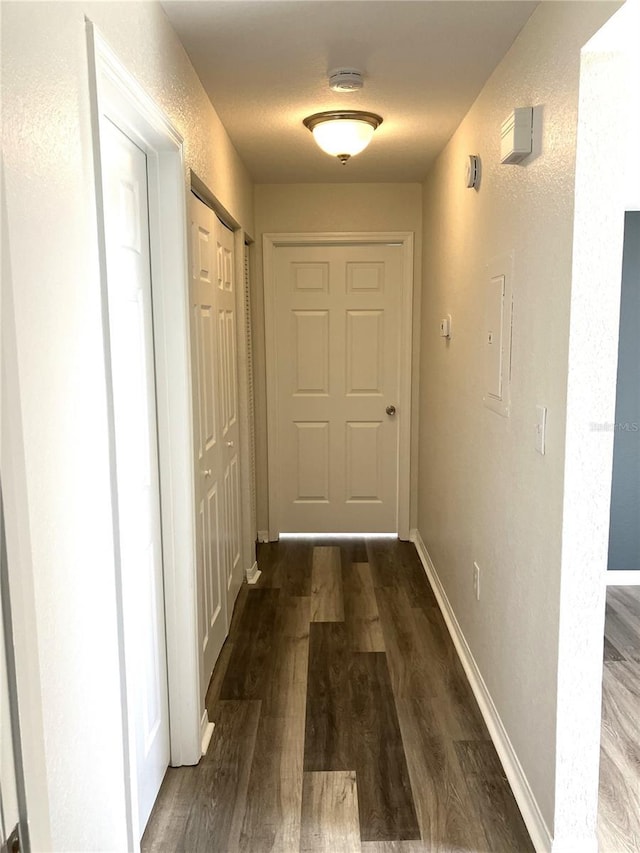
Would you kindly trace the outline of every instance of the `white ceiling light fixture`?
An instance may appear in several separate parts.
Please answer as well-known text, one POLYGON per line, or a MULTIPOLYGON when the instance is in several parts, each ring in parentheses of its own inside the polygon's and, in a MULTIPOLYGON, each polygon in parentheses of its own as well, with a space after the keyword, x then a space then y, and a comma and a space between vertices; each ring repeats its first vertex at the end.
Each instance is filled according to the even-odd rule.
POLYGON ((374 132, 383 121, 382 117, 374 113, 363 111, 356 111, 339 110, 317 113, 304 119, 303 124, 311 131, 318 146, 327 153, 338 158, 344 166, 350 157, 359 153, 365 149, 371 141, 374 132))

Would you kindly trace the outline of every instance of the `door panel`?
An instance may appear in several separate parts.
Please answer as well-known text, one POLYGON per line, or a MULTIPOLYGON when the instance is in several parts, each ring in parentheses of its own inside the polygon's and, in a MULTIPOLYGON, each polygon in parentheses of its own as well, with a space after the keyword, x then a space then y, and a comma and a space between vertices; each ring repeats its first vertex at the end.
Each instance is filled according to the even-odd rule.
POLYGON ((308 502, 325 502, 329 500, 329 422, 293 422, 296 432, 294 468, 297 474, 297 486, 294 499, 297 503, 308 502))
POLYGON ((382 395, 384 379, 384 352, 383 348, 384 326, 384 311, 348 310, 347 314, 346 369, 346 394, 350 396, 355 395, 382 395))
POLYGON ((215 373, 215 339, 214 316, 212 306, 205 304, 198 306, 199 323, 198 346, 198 359, 202 381, 201 393, 199 395, 201 406, 200 413, 201 423, 200 444, 201 459, 216 446, 217 437, 214 396, 216 390, 215 373))
POLYGON ((382 488, 381 466, 382 444, 382 422, 347 422, 346 471, 346 501, 350 503, 354 502, 373 501, 378 502, 383 499, 382 488))
POLYGON ((194 316, 193 330, 194 394, 197 457, 196 462, 196 496, 201 515, 201 524, 198 531, 198 594, 200 598, 201 698, 203 704, 212 671, 227 634, 229 620, 242 579, 241 548, 240 544, 239 443, 234 258, 233 234, 221 224, 211 209, 194 197, 191 201, 192 257, 191 294, 194 316))
POLYGON ((133 718, 139 833, 141 837, 169 761, 168 705, 156 420, 155 376, 147 192, 147 166, 145 153, 107 119, 101 129, 110 342, 114 412, 121 566, 122 573, 127 677, 133 718))
POLYGON ((223 488, 220 470, 221 439, 225 413, 224 393, 218 368, 220 341, 219 317, 216 292, 218 288, 216 257, 217 244, 215 229, 208 208, 193 199, 191 209, 192 253, 191 296, 194 320, 193 329, 194 396, 197 457, 195 461, 196 502, 200 521, 197 531, 199 621, 199 634, 201 654, 201 674, 200 683, 202 708, 211 673, 227 634, 227 611, 224 585, 226 556, 221 501, 223 488))
POLYGON ((327 395, 329 391, 329 311, 309 311, 293 310, 292 314, 295 344, 295 377, 292 389, 293 395, 327 395))
POLYGON ((278 523, 280 532, 397 532, 398 472, 398 420, 402 413, 387 416, 385 407, 398 404, 400 339, 399 332, 401 283, 403 274, 402 247, 388 245, 280 247, 275 249, 275 373, 278 458, 271 463, 279 478, 278 523))
POLYGON ((220 344, 219 357, 224 409, 220 463, 225 485, 224 534, 227 552, 226 567, 226 591, 229 613, 231 613, 242 581, 242 571, 240 541, 239 448, 240 439, 237 408, 238 394, 236 322, 236 296, 233 233, 228 229, 210 212, 216 223, 218 279, 217 304, 219 312, 220 344))

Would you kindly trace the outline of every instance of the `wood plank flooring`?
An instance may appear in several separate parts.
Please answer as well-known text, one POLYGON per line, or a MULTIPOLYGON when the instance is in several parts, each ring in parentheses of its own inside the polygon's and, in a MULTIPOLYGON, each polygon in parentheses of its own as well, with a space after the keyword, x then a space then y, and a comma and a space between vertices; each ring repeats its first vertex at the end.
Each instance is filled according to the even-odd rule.
POLYGON ((640 853, 640 587, 608 587, 605 629, 600 778, 598 828, 599 848, 602 853, 640 853))
POLYGON ((169 768, 142 842, 142 851, 316 853, 425 853, 527 853, 534 850, 414 547, 408 543, 379 539, 288 540, 259 547, 258 561, 262 574, 255 587, 242 586, 229 634, 206 696, 209 716, 216 725, 208 753, 196 768, 169 768))

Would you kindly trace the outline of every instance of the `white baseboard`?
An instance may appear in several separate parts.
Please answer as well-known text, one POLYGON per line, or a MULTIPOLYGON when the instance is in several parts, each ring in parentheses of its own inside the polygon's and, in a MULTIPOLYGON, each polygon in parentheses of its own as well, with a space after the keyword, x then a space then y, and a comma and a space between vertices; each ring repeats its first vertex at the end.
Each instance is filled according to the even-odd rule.
POLYGON ((209 721, 207 709, 205 709, 201 718, 200 730, 201 738, 201 753, 203 757, 206 753, 212 737, 215 725, 214 723, 209 721))
POLYGON ((257 560, 250 568, 246 570, 246 579, 248 584, 255 584, 258 580, 261 574, 261 572, 258 568, 257 560))
MULTIPOLYGON (((521 765, 484 680, 461 629, 429 554, 418 530, 412 529, 411 540, 415 545, 454 644, 488 729, 537 853, 565 853, 565 847, 559 848, 553 847, 550 833, 521 765)), ((579 849, 592 851, 591 844, 579 849)))
POLYGON ((640 570, 608 570, 604 572, 604 578, 606 586, 640 586, 640 570))
POLYGON ((267 543, 270 541, 269 536, 269 530, 257 530, 257 538, 259 543, 267 543))

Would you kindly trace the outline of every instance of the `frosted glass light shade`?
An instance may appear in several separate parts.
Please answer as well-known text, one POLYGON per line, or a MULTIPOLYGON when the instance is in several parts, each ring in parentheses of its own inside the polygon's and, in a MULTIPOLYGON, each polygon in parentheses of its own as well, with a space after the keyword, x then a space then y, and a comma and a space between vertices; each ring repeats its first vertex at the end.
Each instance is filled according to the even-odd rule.
POLYGON ((375 130, 382 122, 382 118, 375 114, 356 111, 318 113, 305 119, 304 123, 307 128, 312 131, 315 141, 321 149, 332 156, 336 156, 344 163, 349 157, 357 154, 364 150, 371 140, 375 130))
POLYGON ((352 156, 361 152, 369 143, 373 137, 374 129, 371 125, 355 120, 331 120, 318 125, 314 128, 313 135, 316 142, 321 149, 330 155, 337 156, 341 154, 348 154, 352 156))

